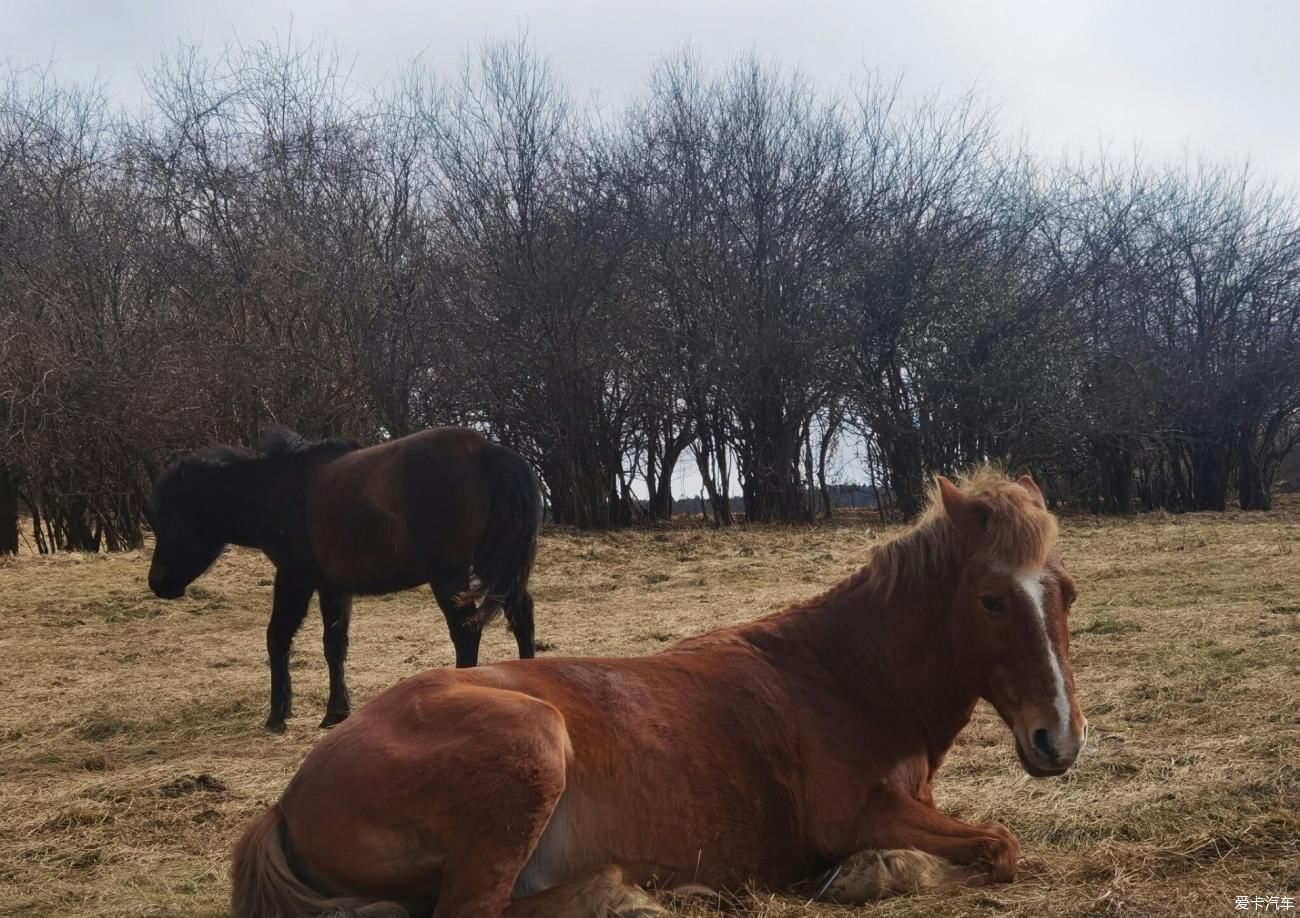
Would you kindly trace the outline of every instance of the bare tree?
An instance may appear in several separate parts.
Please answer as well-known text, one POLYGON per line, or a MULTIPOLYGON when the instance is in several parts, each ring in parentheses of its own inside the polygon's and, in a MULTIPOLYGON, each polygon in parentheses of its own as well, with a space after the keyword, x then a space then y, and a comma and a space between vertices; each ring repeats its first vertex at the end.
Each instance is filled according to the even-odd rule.
POLYGON ((461 277, 453 320, 475 386, 482 392, 483 419, 503 438, 532 458, 542 473, 556 521, 601 527, 627 519, 627 506, 618 484, 627 442, 627 423, 632 399, 627 368, 630 299, 619 268, 632 242, 608 137, 573 113, 551 67, 523 39, 487 45, 466 66, 443 108, 428 115, 437 136, 437 182, 461 277))
POLYGON ((1005 138, 979 94, 904 105, 896 84, 869 77, 852 112, 795 73, 749 58, 715 71, 686 51, 653 67, 646 96, 621 113, 573 105, 551 66, 523 37, 485 45, 448 79, 416 62, 396 82, 362 94, 329 47, 291 42, 231 46, 212 56, 180 46, 149 77, 150 106, 126 116, 95 88, 61 85, 49 70, 12 70, 0 84, 0 554, 16 551, 21 512, 40 551, 119 549, 140 545, 150 482, 173 453, 214 441, 249 443, 271 422, 371 441, 446 422, 479 425, 532 459, 558 522, 601 527, 672 515, 674 469, 693 456, 716 523, 730 523, 733 474, 750 520, 802 520, 833 512, 835 452, 848 434, 860 435, 881 510, 918 511, 928 473, 989 459, 1033 467, 1052 499, 1102 511, 1268 508, 1275 479, 1300 444, 1300 205, 1244 168, 1211 164, 1156 167, 1102 155, 1049 167, 1005 138))

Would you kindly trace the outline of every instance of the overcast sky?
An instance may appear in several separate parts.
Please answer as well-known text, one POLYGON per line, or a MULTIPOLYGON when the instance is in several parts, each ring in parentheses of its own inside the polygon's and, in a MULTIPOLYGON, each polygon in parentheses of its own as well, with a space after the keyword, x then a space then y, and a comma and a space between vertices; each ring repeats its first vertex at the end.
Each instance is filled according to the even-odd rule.
POLYGON ((651 60, 690 41, 707 59, 718 63, 750 50, 796 66, 827 87, 843 87, 867 65, 891 75, 905 71, 907 92, 956 94, 978 82, 1001 108, 1007 129, 1026 132, 1041 151, 1141 148, 1151 158, 1181 157, 1186 151, 1233 159, 1250 158, 1260 170, 1293 185, 1300 177, 1300 2, 1130 0, 1126 2, 992 0, 811 0, 807 2, 676 0, 512 0, 368 2, 267 0, 0 0, 0 58, 19 64, 51 62, 61 79, 104 77, 125 103, 140 99, 139 73, 178 39, 217 48, 234 38, 247 42, 289 34, 336 43, 362 84, 381 82, 404 62, 422 54, 438 68, 448 68, 481 40, 526 29, 580 98, 594 92, 613 105, 640 90, 651 60))

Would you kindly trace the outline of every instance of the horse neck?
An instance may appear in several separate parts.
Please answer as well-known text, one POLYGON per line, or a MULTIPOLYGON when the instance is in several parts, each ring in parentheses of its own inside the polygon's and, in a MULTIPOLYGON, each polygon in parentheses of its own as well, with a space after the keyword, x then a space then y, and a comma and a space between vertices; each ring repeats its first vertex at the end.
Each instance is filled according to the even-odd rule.
POLYGON ((262 548, 262 528, 272 483, 277 472, 266 457, 248 457, 235 460, 217 470, 216 474, 219 478, 207 492, 208 507, 207 514, 215 525, 221 538, 227 543, 254 548, 262 548))
POLYGON ((861 731, 868 732, 884 723, 904 734, 907 744, 923 747, 936 766, 970 717, 978 697, 958 676, 947 635, 947 621, 960 575, 959 564, 942 564, 911 577, 893 577, 876 565, 891 560, 886 556, 823 597, 751 624, 746 637, 763 648, 776 665, 802 677, 800 682, 831 686, 862 719, 861 731), (825 678, 814 680, 805 678, 816 671, 825 678))

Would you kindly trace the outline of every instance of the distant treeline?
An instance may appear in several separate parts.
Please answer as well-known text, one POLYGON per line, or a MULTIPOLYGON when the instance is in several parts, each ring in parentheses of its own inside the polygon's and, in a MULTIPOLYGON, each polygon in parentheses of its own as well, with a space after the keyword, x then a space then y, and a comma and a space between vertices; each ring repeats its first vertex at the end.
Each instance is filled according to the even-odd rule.
POLYGON ((93 88, 63 86, 49 72, 12 70, 0 86, 0 552, 11 546, 19 501, 31 511, 40 550, 136 547, 151 480, 175 452, 214 442, 251 443, 271 423, 371 442, 435 424, 474 424, 532 460, 557 522, 600 528, 673 513, 672 472, 685 456, 701 475, 712 519, 730 523, 737 511, 722 482, 741 482, 740 502, 749 520, 806 520, 831 512, 837 444, 864 441, 867 476, 903 515, 917 511, 928 474, 988 459, 1033 470, 1053 501, 1101 511, 1267 508, 1278 466, 1300 437, 1300 217, 1295 198, 1234 165, 1153 166, 1112 156, 1050 163, 1012 143, 977 96, 905 102, 896 85, 865 74, 853 95, 836 100, 790 70, 752 58, 714 69, 683 52, 651 67, 643 95, 617 112, 574 104, 544 58, 520 40, 491 44, 445 74, 415 63, 385 88, 362 94, 342 77, 335 57, 314 47, 242 46, 210 58, 190 48, 165 56, 147 79, 148 105, 126 112, 93 88))
MULTIPOLYGON (((883 502, 878 503, 876 489, 870 485, 842 484, 829 484, 825 492, 831 509, 884 509, 883 502)), ((673 515, 701 517, 706 520, 711 519, 711 504, 704 492, 693 498, 685 497, 673 499, 673 515)), ((732 496, 729 501, 729 506, 734 518, 744 517, 745 509, 744 499, 739 496, 732 496)))

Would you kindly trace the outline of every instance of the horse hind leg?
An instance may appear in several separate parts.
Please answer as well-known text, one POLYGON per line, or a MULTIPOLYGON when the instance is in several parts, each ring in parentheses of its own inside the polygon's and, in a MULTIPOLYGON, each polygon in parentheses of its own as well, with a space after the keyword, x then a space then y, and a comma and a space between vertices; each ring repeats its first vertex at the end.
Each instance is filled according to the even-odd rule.
POLYGON ((351 595, 322 587, 319 594, 323 625, 323 647, 329 674, 329 694, 324 718, 320 724, 321 728, 328 728, 340 723, 350 715, 351 709, 350 693, 346 684, 345 665, 349 642, 349 631, 352 603, 351 595))
MULTIPOLYGON (((476 688, 444 698, 444 711, 462 710, 461 729, 479 739, 446 764, 449 775, 474 774, 490 763, 491 778, 466 784, 433 804, 438 826, 446 837, 454 833, 456 844, 448 846, 440 873, 434 918, 498 918, 515 914, 511 900, 521 872, 525 869, 552 817, 566 785, 569 739, 562 715, 547 703, 507 690, 476 688)), ((568 912, 526 911, 520 915, 572 915, 568 912)))
POLYGON ((475 603, 468 570, 452 572, 446 571, 436 573, 430 580, 435 598, 444 615, 455 651, 457 669, 477 666, 484 616, 484 612, 475 603))
POLYGON ((535 655, 534 615, 534 601, 528 590, 522 590, 505 604, 505 614, 511 630, 516 639, 520 659, 532 659, 535 655))
POLYGON ((622 918, 652 918, 669 914, 649 893, 627 881, 622 870, 616 866, 610 865, 585 878, 569 882, 511 902, 505 913, 505 918, 606 918, 613 915, 622 918))

